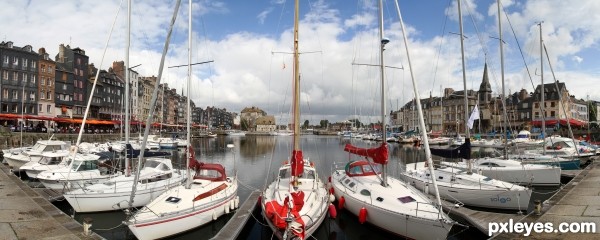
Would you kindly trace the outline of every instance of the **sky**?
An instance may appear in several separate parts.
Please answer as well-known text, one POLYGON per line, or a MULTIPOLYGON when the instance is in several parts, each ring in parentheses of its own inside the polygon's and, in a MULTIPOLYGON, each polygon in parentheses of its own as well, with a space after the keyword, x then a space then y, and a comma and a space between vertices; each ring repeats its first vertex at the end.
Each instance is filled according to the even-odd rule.
MULTIPOLYGON (((167 68, 188 63, 188 1, 181 1, 166 58, 161 81, 185 94, 189 87, 191 99, 200 107, 214 106, 238 113, 244 108, 256 106, 275 116, 279 124, 288 123, 291 114, 293 30, 293 0, 248 1, 244 0, 194 0, 192 4, 192 63, 213 61, 207 64, 194 65, 191 84, 187 84, 187 67, 167 68)), ((301 119, 317 125, 320 120, 335 122, 358 118, 363 122, 374 122, 380 119, 381 106, 379 56, 379 20, 378 1, 374 0, 301 0, 299 40, 301 84, 301 119)), ((600 1, 594 0, 501 0, 501 8, 505 92, 513 93, 525 88, 530 93, 543 80, 548 83, 558 80, 565 83, 570 93, 579 99, 600 100, 600 92, 597 87, 600 83, 600 14, 600 1), (549 55, 543 54, 544 66, 540 62, 540 21, 543 42, 549 55)), ((440 96, 442 88, 464 89, 457 0, 429 1, 398 1, 408 41, 405 45, 395 1, 383 0, 383 19, 384 37, 390 40, 384 50, 386 111, 396 110, 414 97, 410 65, 421 97, 440 96), (409 65, 406 48, 411 56, 409 65)), ((57 54, 59 43, 83 49, 97 68, 108 69, 112 62, 125 60, 127 36, 127 0, 19 1, 0 0, 0 38, 17 46, 31 45, 35 49, 43 47, 53 56, 57 54)), ((502 79, 497 0, 463 0, 461 4, 464 42, 465 73, 464 78, 468 89, 479 89, 484 66, 487 63, 493 95, 502 93, 502 79)), ((142 64, 134 69, 143 76, 157 76, 168 29, 175 7, 176 0, 133 0, 131 9, 130 66, 142 64)))

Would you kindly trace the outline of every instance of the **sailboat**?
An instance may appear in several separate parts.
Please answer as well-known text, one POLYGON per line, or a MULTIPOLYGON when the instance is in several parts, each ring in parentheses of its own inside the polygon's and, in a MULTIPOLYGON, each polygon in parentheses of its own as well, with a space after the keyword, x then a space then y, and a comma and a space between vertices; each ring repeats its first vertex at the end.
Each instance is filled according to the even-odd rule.
POLYGON ((435 176, 437 176, 439 195, 450 201, 465 205, 497 209, 516 209, 518 210, 527 209, 532 191, 528 188, 503 181, 497 180, 472 172, 471 151, 470 135, 468 127, 468 107, 466 83, 464 52, 462 21, 461 6, 461 1, 458 0, 458 13, 460 27, 463 80, 464 89, 465 129, 465 141, 462 145, 455 149, 441 149, 431 150, 433 154, 444 157, 466 159, 467 170, 445 166, 442 166, 435 169, 427 168, 425 163, 416 163, 406 164, 406 172, 402 173, 403 178, 408 182, 427 193, 430 193, 429 187, 433 182, 435 176))
MULTIPOLYGON (((238 187, 237 176, 228 177, 224 166, 217 163, 205 163, 196 161, 193 147, 190 144, 187 148, 186 167, 186 178, 184 183, 170 189, 154 199, 127 219, 125 223, 139 240, 164 238, 202 226, 235 209, 239 203, 237 192, 238 187), (191 176, 192 170, 195 176, 191 176)), ((191 65, 192 31, 192 0, 189 4, 188 73, 188 86, 187 91, 189 97, 192 70, 191 65)), ((187 100, 187 142, 190 142, 191 113, 190 106, 190 96, 187 100)), ((157 84, 159 83, 168 42, 166 43, 161 62, 157 84)), ((147 121, 144 137, 147 141, 150 117, 147 121)), ((155 101, 158 90, 158 84, 152 94, 155 101)), ((176 4, 174 16, 178 13, 180 0, 176 4)), ((174 21, 174 18, 171 23, 170 35, 174 21)))
MULTIPOLYGON (((347 162, 344 168, 336 170, 332 173, 330 181, 333 191, 338 202, 338 207, 342 207, 357 216, 360 223, 367 222, 392 233, 412 239, 446 239, 448 234, 454 223, 446 214, 441 211, 440 202, 437 206, 423 193, 402 181, 387 175, 388 151, 387 144, 384 140, 378 148, 364 149, 347 144, 343 150, 367 158, 368 159, 347 162), (374 162, 369 161, 370 157, 374 162)), ((379 4, 380 25, 379 29, 380 37, 380 48, 381 100, 381 114, 382 131, 385 131, 386 124, 384 66, 383 57, 384 47, 390 40, 383 38, 383 19, 382 0, 379 4)), ((419 115, 424 143, 428 146, 422 111, 418 102, 419 115)), ((419 97, 413 75, 413 85, 415 85, 415 94, 419 97)), ((400 16, 403 32, 404 27, 400 16)), ((405 44, 407 43, 405 35, 405 44)))
POLYGON ((304 159, 300 145, 300 73, 298 45, 298 34, 299 0, 295 0, 294 23, 294 87, 293 110, 294 121, 293 140, 293 150, 290 162, 286 162, 279 168, 277 177, 272 183, 268 185, 262 193, 261 205, 262 213, 273 232, 280 239, 308 239, 320 225, 326 216, 330 204, 328 191, 318 175, 314 164, 307 159, 304 159))

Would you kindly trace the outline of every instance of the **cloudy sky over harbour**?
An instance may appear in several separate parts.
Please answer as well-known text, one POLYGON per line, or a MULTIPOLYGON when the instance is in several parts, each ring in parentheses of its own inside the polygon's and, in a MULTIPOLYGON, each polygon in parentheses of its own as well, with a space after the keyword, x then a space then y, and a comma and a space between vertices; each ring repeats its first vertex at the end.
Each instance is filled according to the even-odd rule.
MULTIPOLYGON (((293 0, 234 1, 194 0, 193 5, 193 34, 192 62, 215 61, 209 64, 195 65, 190 89, 192 98, 198 107, 215 106, 239 113, 244 107, 258 106, 285 122, 290 113, 292 77, 292 56, 293 0)), ((310 1, 300 0, 300 39, 302 88, 302 118, 316 124, 322 119, 340 121, 355 116, 379 115, 379 69, 365 64, 378 65, 378 1, 372 0, 314 0, 310 1)), ((542 36, 548 52, 554 76, 544 55, 544 82, 564 81, 570 93, 580 99, 600 100, 600 57, 600 18, 600 0, 538 0, 516 1, 502 0, 502 21, 504 45, 506 91, 515 92, 524 89, 532 93, 534 85, 540 84, 540 30, 538 23, 542 22, 542 36)), ((84 1, 16 1, 0 0, 1 41, 12 41, 17 46, 31 45, 35 49, 43 47, 53 56, 58 53, 58 44, 63 44, 84 49, 96 67, 107 69, 111 62, 125 59, 127 0, 84 1), (112 24, 120 8, 103 63, 101 58, 112 24)), ((456 0, 432 1, 399 1, 402 16, 408 31, 409 50, 421 97, 440 95, 440 88, 463 89, 457 4, 456 0)), ((478 90, 485 62, 489 65, 490 81, 495 95, 501 91, 497 0, 463 0, 462 5, 467 87, 478 90)), ((157 75, 163 46, 175 4, 175 0, 157 1, 133 0, 130 59, 130 66, 141 64, 136 70, 143 76, 157 75)), ((384 0, 384 15, 385 35, 390 41, 385 50, 386 65, 394 67, 386 69, 388 110, 394 110, 413 98, 412 85, 397 12, 394 1, 384 0)), ((182 0, 165 65, 170 66, 187 64, 188 2, 182 0)), ((165 68, 162 81, 177 89, 187 88, 186 68, 165 68)))

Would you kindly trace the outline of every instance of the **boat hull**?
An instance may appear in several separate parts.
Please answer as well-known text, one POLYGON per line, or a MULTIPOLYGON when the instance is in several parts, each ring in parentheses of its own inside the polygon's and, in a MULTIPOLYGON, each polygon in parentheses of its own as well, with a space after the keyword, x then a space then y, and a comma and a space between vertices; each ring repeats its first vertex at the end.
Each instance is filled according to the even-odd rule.
MULTIPOLYGON (((470 206, 494 209, 519 210, 527 210, 529 203, 531 194, 531 190, 514 191, 510 191, 506 189, 479 189, 459 188, 455 186, 442 184, 438 180, 438 189, 440 197, 448 201, 461 203, 465 205, 470 206)), ((428 181, 424 181, 422 178, 416 177, 410 173, 403 173, 403 178, 409 183, 428 194, 434 195, 433 184, 428 181)))
POLYGON ((162 194, 146 206, 138 211, 127 223, 130 230, 140 240, 163 238, 191 230, 206 224, 229 212, 232 208, 234 199, 237 197, 237 181, 233 180, 226 189, 214 195, 209 199, 201 200, 196 206, 192 199, 203 191, 195 192, 197 191, 182 190, 183 186, 179 186, 171 189, 162 194), (162 212, 157 215, 156 210, 147 210, 160 205, 164 206, 167 204, 176 209, 162 212), (172 196, 178 196, 181 200, 177 203, 164 203, 172 196))
MULTIPOLYGON (((111 211, 128 208, 131 195, 132 186, 119 187, 116 191, 108 192, 85 193, 84 189, 68 192, 63 195, 76 212, 94 212, 111 211)), ((141 207, 149 203, 153 199, 157 197, 172 187, 174 187, 180 184, 182 179, 180 176, 179 181, 174 180, 162 183, 156 182, 147 185, 145 184, 138 184, 133 200, 132 207, 141 207)))
MULTIPOLYGON (((362 208, 365 208, 367 213, 366 221, 391 233, 411 239, 446 239, 449 231, 452 227, 452 223, 440 219, 432 219, 417 217, 420 215, 414 216, 397 212, 398 209, 386 209, 374 204, 370 201, 366 201, 355 196, 352 192, 342 185, 339 181, 342 178, 334 174, 332 177, 332 185, 334 189, 334 194, 339 203, 341 197, 344 198, 343 208, 358 217, 362 208)), ((421 212, 414 210, 411 212, 421 212)), ((371 196, 375 196, 374 192, 371 196)))

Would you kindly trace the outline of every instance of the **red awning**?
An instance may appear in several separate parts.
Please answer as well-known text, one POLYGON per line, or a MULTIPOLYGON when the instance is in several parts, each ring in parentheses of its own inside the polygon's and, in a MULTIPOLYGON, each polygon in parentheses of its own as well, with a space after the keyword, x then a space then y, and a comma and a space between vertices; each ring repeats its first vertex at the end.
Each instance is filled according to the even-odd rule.
MULTIPOLYGON (((554 126, 558 123, 563 126, 567 126, 567 119, 553 119, 551 120, 545 120, 545 125, 548 126, 554 126)), ((569 121, 568 121, 571 126, 581 127, 586 125, 586 123, 582 121, 575 119, 569 119, 569 121)), ((541 126, 542 124, 541 120, 534 120, 536 121, 532 121, 532 125, 535 126, 541 126)))

